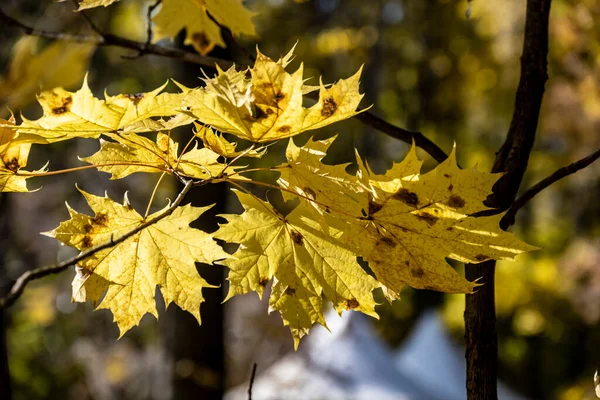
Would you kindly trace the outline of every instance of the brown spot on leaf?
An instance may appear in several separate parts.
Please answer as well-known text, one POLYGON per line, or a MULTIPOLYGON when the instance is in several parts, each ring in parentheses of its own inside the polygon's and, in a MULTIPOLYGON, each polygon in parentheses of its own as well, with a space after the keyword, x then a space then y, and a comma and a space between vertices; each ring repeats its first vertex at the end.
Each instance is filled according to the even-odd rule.
POLYGON ((88 248, 93 246, 93 241, 91 237, 87 235, 83 237, 82 243, 82 247, 84 248, 88 248))
POLYGON ((291 126, 287 125, 286 125, 279 127, 276 132, 287 133, 291 131, 291 126))
POLYGON ((65 113, 69 110, 73 100, 71 96, 67 96, 63 101, 61 105, 52 109, 52 113, 56 115, 60 115, 65 113))
POLYGON ((260 277, 259 282, 258 282, 261 287, 265 287, 268 284, 269 280, 268 278, 264 277, 260 277))
POLYGON ((424 274, 424 272, 422 268, 416 267, 415 268, 411 268, 410 271, 411 275, 416 278, 421 278, 424 274))
POLYGON ((294 230, 291 231, 291 236, 294 243, 300 246, 304 245, 303 244, 303 238, 302 234, 294 230))
POLYGON ((444 174, 444 177, 449 178, 451 178, 451 175, 449 174, 444 174))
POLYGON ((355 299, 348 299, 346 302, 346 308, 349 309, 355 309, 359 307, 359 302, 355 299))
POLYGON ((321 111, 321 115, 326 118, 330 117, 334 114, 337 109, 337 104, 333 98, 325 98, 323 101, 323 106, 321 111))
POLYGON ((262 108, 258 107, 255 107, 255 114, 254 118, 257 119, 262 119, 267 118, 269 109, 268 108, 266 113, 262 108))
POLYGON ((268 115, 272 115, 274 112, 271 108, 267 108, 266 110, 266 114, 268 115))
POLYGON ((465 206, 465 202, 464 199, 457 195, 451 195, 448 201, 448 205, 451 207, 456 208, 461 208, 465 206))
POLYGON ((392 248, 397 246, 397 242, 395 241, 391 238, 384 236, 377 242, 377 245, 384 244, 387 246, 392 247, 392 248))
POLYGON ((410 265, 410 261, 409 260, 405 260, 405 262, 404 262, 406 266, 409 266, 410 265))
POLYGON ((194 32, 191 38, 192 43, 193 41, 193 46, 197 49, 199 53, 203 54, 207 54, 213 47, 213 45, 205 33, 201 32, 194 32))
POLYGON ((108 215, 106 214, 101 213, 97 213, 95 217, 91 219, 91 223, 94 225, 106 226, 108 223, 108 215))
POLYGON ((401 188, 398 192, 395 193, 393 197, 396 199, 401 201, 408 205, 415 206, 419 205, 418 204, 418 197, 416 193, 412 192, 405 188, 401 188))
POLYGON ((475 256, 475 259, 478 261, 484 261, 489 259, 491 258, 486 255, 482 254, 479 254, 475 256))
POLYGON ((317 196, 315 192, 310 188, 308 187, 304 187, 306 188, 303 188, 304 193, 312 200, 315 200, 317 196))
POLYGON ((420 220, 425 222, 429 225, 431 226, 435 224, 437 222, 438 218, 430 214, 426 213, 421 213, 423 214, 416 214, 416 217, 420 220))
POLYGON ((10 171, 17 172, 20 167, 17 157, 13 158, 7 163, 6 164, 6 168, 10 170, 10 171))
POLYGON ((448 187, 448 191, 452 191, 453 190, 453 186, 451 183, 448 187))
POLYGON ((89 233, 93 230, 93 226, 89 224, 86 224, 83 229, 85 233, 89 233))
POLYGON ((283 93, 279 92, 273 94, 273 99, 277 104, 285 98, 285 95, 283 93))
POLYGON ((291 295, 289 296, 294 296, 296 292, 295 288, 289 287, 284 291, 284 294, 291 295))
POLYGON ((126 97, 136 105, 142 100, 145 94, 146 93, 139 93, 135 94, 126 94, 125 97, 126 97))
POLYGON ((369 207, 368 214, 373 214, 379 211, 383 206, 371 200, 369 202, 369 207))
POLYGON ((327 213, 331 213, 331 211, 329 207, 330 206, 325 206, 325 212, 327 213))

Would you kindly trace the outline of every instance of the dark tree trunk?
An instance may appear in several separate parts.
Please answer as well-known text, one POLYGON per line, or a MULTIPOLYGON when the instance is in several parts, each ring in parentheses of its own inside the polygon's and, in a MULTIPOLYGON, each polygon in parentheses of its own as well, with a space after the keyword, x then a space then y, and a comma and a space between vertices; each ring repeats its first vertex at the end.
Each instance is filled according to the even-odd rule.
MULTIPOLYGON (((173 380, 173 399, 180 400, 215 400, 223 398, 225 377, 224 354, 224 331, 223 322, 224 318, 222 302, 223 268, 209 265, 200 265, 199 270, 202 277, 212 284, 221 286, 221 288, 203 290, 205 301, 201 306, 202 325, 199 325, 193 316, 175 306, 171 306, 163 319, 161 327, 164 333, 166 347, 174 363, 173 380)), ((214 231, 217 227, 215 214, 224 212, 226 187, 222 184, 194 188, 185 199, 195 206, 201 206, 216 203, 215 207, 203 214, 200 220, 192 224, 193 227, 207 231, 214 231)))
MULTIPOLYGON (((527 6, 524 45, 521 60, 521 75, 516 96, 514 113, 506 140, 498 153, 492 172, 506 172, 494 187, 494 194, 488 201, 488 206, 506 210, 514 201, 522 180, 534 142, 547 74, 548 30, 549 15, 551 0, 527 0, 527 6)), ((495 262, 491 261, 476 265, 467 265, 466 276, 470 281, 479 278, 484 285, 474 294, 466 296, 465 323, 466 357, 467 361, 467 396, 469 400, 497 400, 497 375, 498 347, 496 327, 494 280, 495 262)), ((503 219, 500 224, 503 229, 507 229, 510 223, 508 219, 503 219)))
MULTIPOLYGON (((8 360, 7 333, 8 323, 8 316, 6 310, 0 309, 0 399, 9 400, 12 398, 12 388, 9 369, 8 360)), ((5 255, 7 232, 7 222, 5 214, 7 199, 7 195, 3 193, 0 196, 0 295, 3 296, 9 292, 12 282, 8 281, 5 265, 5 255)))

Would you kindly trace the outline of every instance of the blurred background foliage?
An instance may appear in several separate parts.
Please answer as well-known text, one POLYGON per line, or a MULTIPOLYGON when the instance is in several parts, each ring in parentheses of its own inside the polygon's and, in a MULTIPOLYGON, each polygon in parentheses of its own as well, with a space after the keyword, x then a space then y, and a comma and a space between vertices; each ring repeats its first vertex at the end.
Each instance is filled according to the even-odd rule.
MULTIPOLYGON (((254 19, 261 39, 241 38, 239 44, 249 50, 258 42, 262 52, 276 59, 297 43, 295 69, 301 59, 314 85, 321 74, 327 83, 348 76, 365 64, 362 88, 375 113, 398 126, 421 131, 448 152, 457 143, 459 164, 489 170, 510 124, 519 72, 525 5, 522 0, 439 0, 433 1, 411 0, 251 0, 245 4, 259 14, 254 19)), ((500 262, 497 269, 497 302, 501 379, 529 398, 592 399, 592 377, 600 357, 600 187, 598 163, 546 189, 521 211, 514 229, 527 242, 544 248, 512 262, 500 262)), ((167 317, 157 323, 148 317, 121 340, 108 312, 91 312, 91 306, 70 303, 70 272, 33 284, 11 310, 8 322, 8 349, 15 399, 170 399, 176 392, 176 385, 184 381, 203 386, 219 386, 220 372, 171 352, 165 338, 191 334, 174 328, 167 317)), ((600 145, 600 0, 554 0, 551 12, 549 75, 536 143, 522 187, 529 187, 556 169, 589 154, 600 145)), ((10 110, 35 119, 41 112, 35 104, 35 94, 55 86, 78 89, 86 72, 94 94, 147 92, 171 77, 189 86, 199 85, 200 68, 153 56, 136 57, 131 51, 25 37, 9 26, 0 26, 0 114, 6 118, 10 110)), ((100 174, 83 171, 33 182, 44 189, 36 194, 13 194, 2 197, 0 286, 5 287, 28 268, 55 262, 73 253, 37 233, 51 229, 68 216, 63 201, 80 210, 86 210, 73 184, 97 194, 106 188, 113 199, 128 191, 134 207, 143 208, 157 177, 141 175, 114 182, 100 174)), ((255 296, 245 296, 225 304, 226 381, 229 387, 246 381, 253 361, 264 368, 292 349, 289 333, 255 296)), ((420 314, 431 306, 439 308, 458 343, 462 340, 464 296, 405 289, 402 301, 380 307, 382 318, 375 325, 390 345, 399 347, 420 314)), ((408 145, 367 128, 353 119, 318 132, 319 138, 341 133, 326 162, 351 162, 355 146, 378 173, 405 155, 408 145)), ((81 15, 73 12, 73 3, 5 0, 1 10, 27 24, 48 30, 93 34, 81 15)), ((123 0, 111 7, 92 10, 89 14, 103 31, 145 42, 147 1, 123 0)), ((30 164, 36 167, 49 160, 52 170, 80 165, 75 156, 88 156, 99 146, 92 140, 81 140, 34 148, 30 164)), ((245 52, 231 43, 228 49, 215 49, 212 54, 250 64, 245 52)), ((156 199, 164 199, 174 192, 176 182, 162 184, 156 199)), ((274 146, 265 161, 272 164, 281 158, 283 146, 274 146)), ((217 300, 202 305, 202 312, 218 305, 217 300)), ((436 165, 423 152, 426 169, 436 165)), ((181 46, 182 35, 173 43, 164 45, 181 46)), ((190 135, 189 129, 177 134, 182 138, 190 135)), ((304 142, 311 134, 303 134, 297 141, 304 142)), ((228 210, 240 209, 233 203, 228 210)))

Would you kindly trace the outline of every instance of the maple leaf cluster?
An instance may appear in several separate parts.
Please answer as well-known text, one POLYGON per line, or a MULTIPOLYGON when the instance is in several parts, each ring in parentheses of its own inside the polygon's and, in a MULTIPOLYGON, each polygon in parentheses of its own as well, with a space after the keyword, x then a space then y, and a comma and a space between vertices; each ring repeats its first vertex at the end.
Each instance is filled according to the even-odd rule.
MULTIPOLYGON (((0 188, 4 191, 27 191, 26 178, 43 175, 45 171, 23 172, 31 144, 47 144, 75 138, 100 139, 100 150, 81 160, 118 179, 140 172, 170 174, 191 186, 222 182, 230 183, 245 212, 222 215, 227 221, 213 234, 189 227, 208 207, 170 205, 153 215, 141 216, 125 199, 123 204, 81 191, 95 214, 91 217, 68 208, 72 217, 47 234, 83 252, 127 234, 126 240, 95 253, 79 264, 73 284, 73 300, 90 302, 112 312, 122 334, 139 323, 145 313, 157 315, 154 293, 157 286, 167 305, 173 302, 199 319, 203 288, 211 287, 196 271, 195 262, 222 264, 230 270, 228 298, 254 291, 260 296, 270 290, 269 309, 278 311, 291 331, 296 345, 315 323, 326 325, 324 310, 329 301, 337 311, 355 310, 377 318, 374 292, 380 289, 389 302, 398 299, 403 286, 454 293, 471 293, 478 284, 466 280, 447 263, 446 258, 472 264, 494 259, 510 259, 533 248, 498 227, 502 215, 475 218, 471 215, 488 210, 484 203, 499 175, 458 168, 454 150, 447 160, 423 175, 415 147, 383 175, 375 174, 357 153, 358 173, 348 174, 345 165, 326 165, 322 161, 335 138, 295 145, 292 136, 355 116, 362 96, 359 92, 360 71, 332 85, 305 86, 302 65, 292 74, 286 70, 293 56, 292 51, 275 62, 259 52, 254 66, 246 70, 218 69, 215 77, 204 79, 204 87, 188 88, 180 85, 177 93, 164 92, 166 85, 139 95, 94 96, 85 80, 81 89, 73 93, 57 87, 37 97, 44 113, 38 120, 0 121, 0 188), (277 186, 249 179, 243 174, 254 171, 237 161, 246 157, 261 158, 268 149, 266 144, 288 138, 285 163, 263 169, 278 172, 277 186), (286 215, 247 188, 251 183, 280 189, 284 200, 299 199, 299 204, 286 215), (169 130, 184 125, 194 125, 196 145, 179 148, 169 130), (234 254, 225 253, 214 239, 240 244, 234 254), (252 143, 245 150, 223 137, 225 133, 252 143), (318 101, 305 107, 305 94, 318 90, 318 101), (359 257, 369 264, 367 270, 358 261, 359 257), (156 132, 155 140, 141 134, 156 132)), ((202 2, 210 9, 211 1, 202 2)))

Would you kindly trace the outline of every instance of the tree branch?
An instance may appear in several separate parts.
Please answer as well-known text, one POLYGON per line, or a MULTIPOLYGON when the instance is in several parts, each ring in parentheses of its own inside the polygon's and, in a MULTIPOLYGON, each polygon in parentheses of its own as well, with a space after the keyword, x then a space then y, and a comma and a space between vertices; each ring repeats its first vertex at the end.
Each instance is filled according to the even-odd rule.
POLYGON ((593 153, 584 158, 579 160, 559 169, 530 188, 514 202, 512 206, 503 218, 504 222, 507 226, 513 225, 515 221, 515 216, 519 209, 526 205, 529 201, 543 190, 559 180, 577 172, 582 169, 590 165, 600 157, 600 148, 593 153))
POLYGON ((208 56, 204 56, 183 50, 139 42, 110 34, 97 32, 98 36, 81 35, 41 30, 30 27, 12 18, 0 9, 0 21, 21 30, 28 35, 41 37, 49 39, 88 43, 92 43, 101 46, 114 46, 137 51, 143 54, 150 54, 175 59, 208 67, 214 67, 216 63, 223 68, 226 69, 232 66, 234 62, 208 56))
MULTIPOLYGON (((513 116, 505 142, 498 152, 492 171, 505 173, 494 186, 493 193, 486 203, 489 207, 504 210, 509 209, 514 201, 528 163, 529 156, 534 142, 542 100, 547 79, 548 28, 551 0, 527 0, 526 20, 523 50, 521 60, 521 74, 516 96, 513 116)), ((467 369, 467 400, 497 400, 497 367, 498 347, 496 323, 494 281, 495 261, 488 261, 480 264, 468 265, 465 269, 465 277, 472 281, 478 279, 484 284, 477 292, 466 296, 465 319, 465 333, 467 369)), ((508 227, 503 219, 499 225, 504 229, 508 227)))
POLYGON ((156 216, 148 220, 142 224, 117 238, 97 246, 91 248, 73 257, 58 264, 49 266, 42 267, 25 272, 18 278, 8 294, 0 299, 0 309, 4 309, 10 307, 22 294, 27 284, 31 281, 50 275, 62 272, 70 266, 75 264, 95 254, 100 251, 114 246, 124 241, 130 237, 170 215, 177 208, 188 192, 194 185, 190 179, 185 185, 171 206, 156 216))
MULTIPOLYGON (((98 46, 114 46, 137 51, 136 57, 144 55, 154 55, 169 58, 213 68, 217 64, 223 69, 227 69, 235 64, 230 61, 213 57, 201 55, 183 50, 155 45, 149 39, 144 43, 97 31, 98 36, 78 35, 59 32, 53 32, 35 29, 17 21, 0 10, 0 21, 19 29, 28 35, 41 37, 49 39, 88 43, 92 43, 98 46)), ((394 125, 378 117, 369 111, 365 111, 353 117, 364 124, 389 136, 409 144, 414 143, 424 150, 438 162, 445 160, 448 156, 443 150, 420 132, 410 131, 394 125)), ((237 64, 241 68, 246 68, 245 65, 237 64)), ((315 97, 318 101, 318 93, 315 97)))

